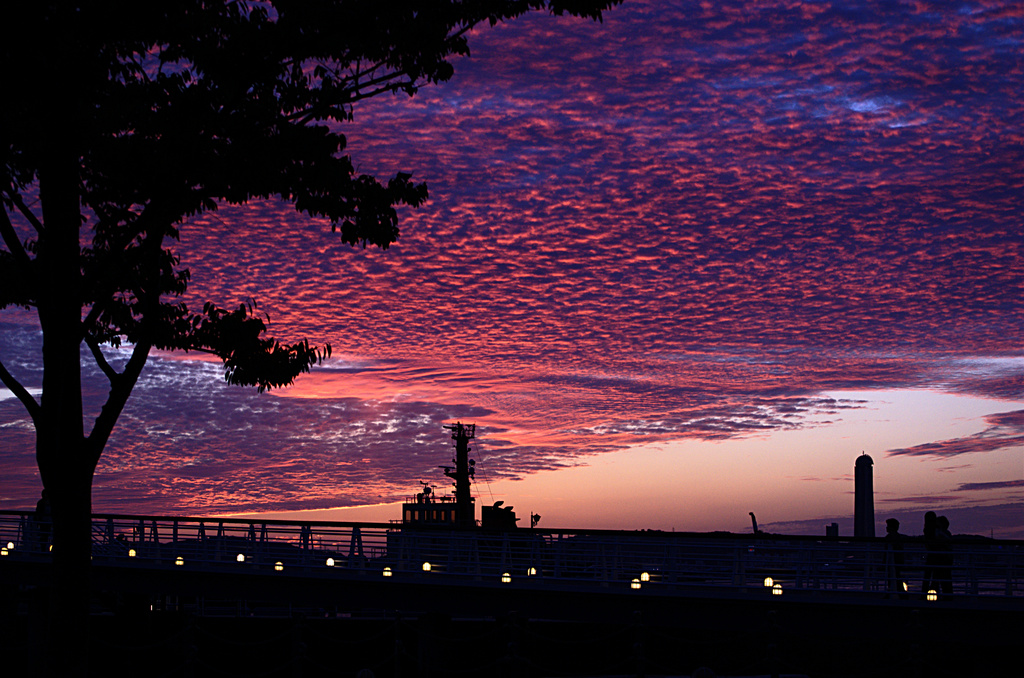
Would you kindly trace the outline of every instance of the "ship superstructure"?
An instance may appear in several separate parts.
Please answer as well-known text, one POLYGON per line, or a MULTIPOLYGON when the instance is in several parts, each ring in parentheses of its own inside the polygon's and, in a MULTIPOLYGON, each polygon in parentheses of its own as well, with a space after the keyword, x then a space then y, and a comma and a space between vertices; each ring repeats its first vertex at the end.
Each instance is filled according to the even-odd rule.
MULTIPOLYGON (((441 465, 445 475, 453 481, 454 495, 438 495, 428 483, 422 483, 423 487, 410 501, 403 503, 402 524, 408 527, 446 527, 460 529, 473 529, 478 527, 475 511, 475 500, 471 492, 471 483, 475 476, 476 461, 468 456, 471 450, 469 441, 475 439, 475 424, 455 423, 442 427, 451 432, 451 437, 454 442, 455 454, 451 461, 452 465, 441 465)), ((482 507, 479 527, 490 530, 504 530, 516 528, 517 519, 511 506, 505 507, 502 501, 497 501, 491 506, 482 507)))

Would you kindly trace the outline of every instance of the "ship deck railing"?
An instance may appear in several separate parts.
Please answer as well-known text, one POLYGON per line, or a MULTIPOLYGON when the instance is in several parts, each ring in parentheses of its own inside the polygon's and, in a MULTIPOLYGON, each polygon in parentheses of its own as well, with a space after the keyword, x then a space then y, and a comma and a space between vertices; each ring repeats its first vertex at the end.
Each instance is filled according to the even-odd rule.
MULTIPOLYGON (((955 537, 948 552, 936 551, 919 538, 908 538, 895 546, 883 538, 815 537, 787 535, 637 531, 519 529, 503 532, 443 528, 419 529, 393 524, 294 521, 98 514, 92 520, 93 565, 227 573, 261 571, 322 578, 351 576, 441 577, 450 582, 516 583, 537 587, 599 586, 680 592, 733 592, 767 588, 777 592, 818 591, 852 596, 901 597, 906 593, 921 594, 925 578, 942 579, 946 566, 957 599, 1012 601, 1024 605, 1024 541, 955 537)), ((0 513, 0 559, 44 562, 52 558, 51 526, 30 512, 4 511, 0 513)))

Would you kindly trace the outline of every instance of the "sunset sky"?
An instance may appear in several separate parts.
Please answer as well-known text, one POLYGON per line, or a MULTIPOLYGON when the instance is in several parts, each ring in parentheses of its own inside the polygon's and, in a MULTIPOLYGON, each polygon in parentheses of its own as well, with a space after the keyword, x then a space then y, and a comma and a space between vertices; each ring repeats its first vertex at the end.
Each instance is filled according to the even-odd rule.
MULTIPOLYGON (((503 500, 523 516, 542 514, 541 526, 749 531, 749 511, 771 532, 819 534, 833 521, 852 534, 854 462, 863 451, 874 459, 876 522, 896 515, 914 535, 927 509, 950 516, 952 532, 1024 538, 1024 6, 1011 0, 913 2, 728 0, 714 3, 627 0, 599 22, 536 15, 475 31, 450 83, 364 102, 344 129, 358 170, 386 177, 407 170, 430 187, 428 204, 401 212, 402 238, 387 251, 348 248, 321 223, 274 201, 220 209, 184 224, 179 254, 192 273, 191 301, 233 306, 252 297, 269 316, 271 335, 333 346, 333 358, 289 389, 264 394, 225 385, 221 365, 180 354, 153 358, 101 461, 94 485, 94 510, 193 515, 281 512, 388 504, 410 495, 425 481, 448 487, 438 467, 450 459, 445 421, 476 422, 477 504, 503 500)), ((30 419, 15 398, 0 388, 0 509, 31 508, 39 493, 30 419)), ((29 387, 40 386, 39 333, 25 314, 0 313, 0 356, 29 387)), ((399 518, 396 506, 303 514, 337 520, 399 518)), ((103 381, 86 367, 98 395, 103 381)))

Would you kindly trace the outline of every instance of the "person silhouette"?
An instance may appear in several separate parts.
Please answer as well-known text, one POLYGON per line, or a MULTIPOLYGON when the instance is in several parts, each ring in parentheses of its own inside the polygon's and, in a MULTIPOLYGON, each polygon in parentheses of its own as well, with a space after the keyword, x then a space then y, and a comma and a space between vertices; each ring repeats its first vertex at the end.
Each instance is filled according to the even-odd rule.
POLYGON ((904 562, 903 543, 906 539, 905 535, 899 533, 900 522, 894 518, 888 518, 886 522, 886 534, 884 538, 886 550, 886 574, 887 588, 890 593, 898 594, 902 598, 906 597, 907 586, 903 576, 904 562))
POLYGON ((952 577, 953 560, 952 547, 952 536, 949 530, 949 519, 945 516, 937 516, 935 523, 934 549, 935 557, 933 575, 934 583, 942 594, 952 594, 953 590, 952 577))

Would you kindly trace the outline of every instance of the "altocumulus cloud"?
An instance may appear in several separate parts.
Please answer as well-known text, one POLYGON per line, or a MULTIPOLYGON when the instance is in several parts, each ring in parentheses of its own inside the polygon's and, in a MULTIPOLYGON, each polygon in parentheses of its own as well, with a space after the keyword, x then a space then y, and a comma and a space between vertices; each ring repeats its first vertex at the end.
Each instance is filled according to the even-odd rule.
MULTIPOLYGON (((925 387, 1011 400, 1024 396, 1023 344, 1024 215, 1024 18, 1014 2, 930 3, 725 1, 660 3, 633 0, 609 12, 601 25, 535 16, 473 35, 473 58, 458 62, 454 80, 405 100, 371 100, 344 131, 362 172, 412 171, 432 188, 428 205, 403 214, 403 238, 386 253, 342 247, 323 223, 304 221, 273 200, 223 209, 183 225, 182 262, 193 270, 193 297, 230 306, 254 296, 282 340, 306 337, 346 357, 302 379, 294 389, 263 396, 223 386, 217 365, 165 356, 152 362, 100 466, 96 506, 129 510, 239 511, 321 507, 397 498, 435 469, 445 438, 437 424, 460 417, 481 424, 480 467, 498 478, 574 464, 590 455, 645 442, 683 438, 714 439, 826 423, 859 403, 834 401, 822 392, 925 387)), ((6 501, 28 506, 36 497, 30 426, 16 401, 0 402, 6 501)), ((1020 445, 1020 415, 994 415, 982 434, 889 452, 942 457, 1020 445)), ((0 339, 4 360, 32 386, 40 385, 31 324, 3 326, 0 339)))

